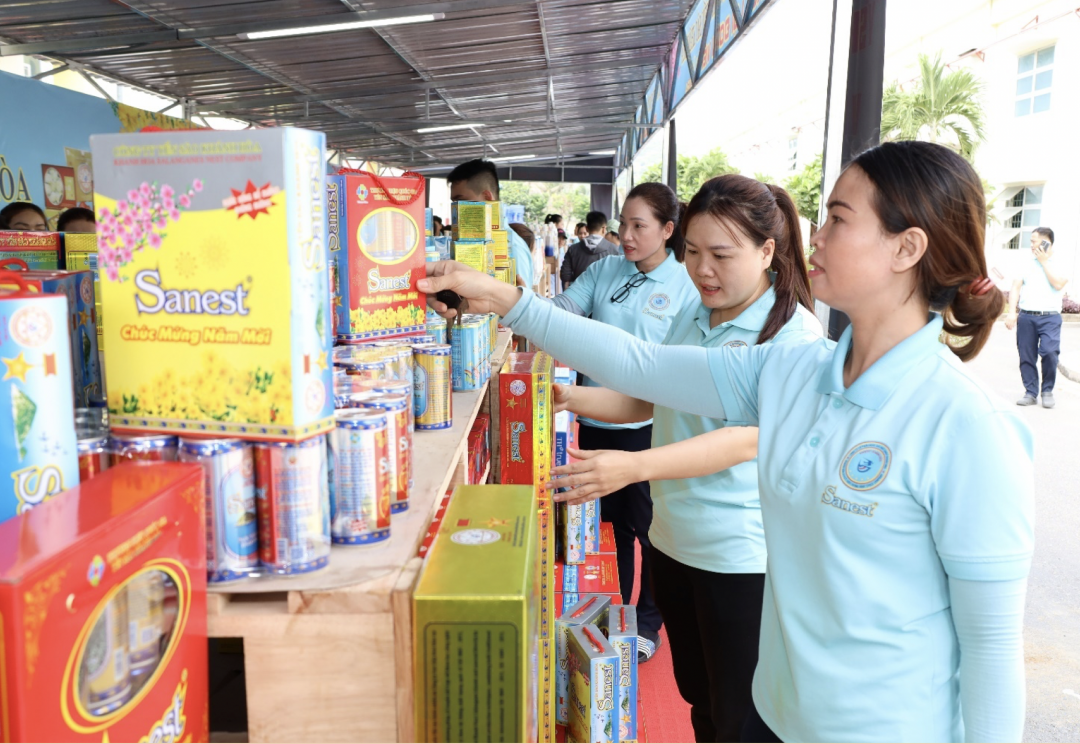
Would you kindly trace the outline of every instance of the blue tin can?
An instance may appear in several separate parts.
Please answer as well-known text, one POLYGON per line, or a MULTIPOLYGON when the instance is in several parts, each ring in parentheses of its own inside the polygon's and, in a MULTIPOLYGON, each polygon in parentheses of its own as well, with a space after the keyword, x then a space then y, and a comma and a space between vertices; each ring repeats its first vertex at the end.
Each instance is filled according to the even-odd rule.
POLYGON ((331 533, 334 544, 365 545, 385 541, 390 537, 391 515, 391 500, 390 461, 387 436, 387 415, 378 411, 354 411, 338 411, 336 429, 329 438, 333 440, 335 484, 331 533))
POLYGON ((203 467, 205 474, 207 551, 208 581, 212 583, 230 581, 251 576, 259 568, 258 543, 258 523, 255 492, 253 452, 251 446, 237 439, 219 439, 209 440, 181 439, 178 459, 184 462, 197 462, 203 467))
POLYGON ((259 553, 262 566, 276 574, 299 574, 321 569, 328 564, 330 551, 330 491, 325 435, 318 436, 298 443, 260 443, 255 446, 256 497, 259 522, 259 553))

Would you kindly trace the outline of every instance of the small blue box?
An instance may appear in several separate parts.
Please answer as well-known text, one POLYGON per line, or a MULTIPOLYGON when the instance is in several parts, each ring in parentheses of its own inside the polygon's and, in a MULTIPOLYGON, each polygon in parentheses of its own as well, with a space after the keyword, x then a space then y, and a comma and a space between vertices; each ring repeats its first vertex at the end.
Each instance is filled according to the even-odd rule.
POLYGON ((611 605, 602 628, 619 657, 616 678, 616 693, 618 717, 618 742, 637 742, 639 737, 638 730, 638 657, 637 648, 638 630, 635 606, 630 605, 611 605))
POLYGON ((556 622, 556 655, 557 663, 556 686, 556 722, 565 725, 569 722, 569 686, 570 678, 569 635, 572 628, 582 625, 590 625, 598 627, 607 623, 607 615, 610 604, 610 599, 602 595, 591 594, 584 597, 572 607, 561 613, 556 622))

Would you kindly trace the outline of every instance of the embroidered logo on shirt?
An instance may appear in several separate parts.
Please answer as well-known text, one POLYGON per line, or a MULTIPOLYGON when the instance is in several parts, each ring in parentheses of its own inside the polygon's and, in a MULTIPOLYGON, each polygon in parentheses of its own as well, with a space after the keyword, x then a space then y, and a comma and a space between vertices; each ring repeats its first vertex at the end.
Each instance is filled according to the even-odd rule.
POLYGON ((652 295, 651 295, 648 301, 648 306, 653 310, 658 312, 663 311, 670 307, 671 301, 668 295, 661 293, 657 293, 652 295))
POLYGON ((821 498, 822 503, 853 514, 873 518, 874 512, 878 505, 877 501, 871 504, 862 504, 846 500, 841 498, 836 495, 836 487, 831 485, 826 487, 821 498))
POLYGON ((884 480, 891 466, 891 450, 881 442, 865 442, 855 446, 845 455, 840 468, 840 478, 848 488, 858 491, 869 491, 880 485, 884 480))
POLYGON ((744 341, 736 340, 737 341, 732 341, 725 344, 724 343, 724 347, 734 348, 738 348, 747 347, 747 345, 744 341))

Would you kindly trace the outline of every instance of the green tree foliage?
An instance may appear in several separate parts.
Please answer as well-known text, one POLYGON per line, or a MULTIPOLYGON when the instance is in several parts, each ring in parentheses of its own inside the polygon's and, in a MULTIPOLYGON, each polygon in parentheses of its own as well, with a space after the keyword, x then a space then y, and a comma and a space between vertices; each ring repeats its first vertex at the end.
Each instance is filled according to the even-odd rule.
POLYGON ((792 197, 801 216, 808 220, 812 225, 817 226, 819 216, 822 176, 822 154, 819 153, 812 162, 806 165, 802 171, 791 177, 784 182, 784 187, 792 197))
POLYGON ((900 83, 894 81, 887 86, 883 96, 881 131, 882 141, 919 140, 937 143, 950 147, 970 162, 976 149, 985 139, 985 114, 982 98, 984 85, 969 69, 946 70, 939 53, 933 59, 922 53, 919 58, 920 75, 918 80, 902 89, 900 83))
POLYGON ((548 209, 548 194, 539 188, 533 188, 540 185, 523 182, 503 182, 500 186, 500 199, 507 204, 522 204, 525 208, 525 221, 530 224, 537 222, 542 223, 546 215, 550 213, 548 209))
MULTIPOLYGON (((722 149, 717 148, 702 156, 693 156, 679 155, 677 163, 677 192, 679 200, 688 202, 706 181, 713 177, 730 173, 737 173, 738 169, 731 165, 722 149)), ((636 182, 659 182, 663 180, 661 176, 662 165, 658 163, 643 170, 636 182)))

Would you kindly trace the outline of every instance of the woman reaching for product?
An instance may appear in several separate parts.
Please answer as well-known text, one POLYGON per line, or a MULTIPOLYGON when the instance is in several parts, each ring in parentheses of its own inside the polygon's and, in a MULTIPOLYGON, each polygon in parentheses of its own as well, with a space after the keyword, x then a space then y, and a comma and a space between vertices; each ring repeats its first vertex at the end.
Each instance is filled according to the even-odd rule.
MULTIPOLYGON (((631 190, 622 207, 619 227, 624 236, 624 254, 606 256, 591 264, 566 291, 551 301, 560 308, 619 328, 645 341, 660 342, 667 335, 675 318, 685 309, 699 304, 694 285, 680 261, 682 237, 678 230, 680 206, 674 192, 662 183, 643 183, 631 190)), ((641 543, 640 591, 637 605, 639 662, 649 661, 659 644, 662 619, 652 594, 650 543, 648 537, 654 511, 648 479, 626 482, 600 503, 601 519, 613 524, 619 579, 624 603, 630 604, 635 580, 635 542, 641 543)), ((651 413, 637 418, 599 418, 586 415, 580 419, 580 445, 582 450, 615 450, 637 453, 649 448, 653 437, 651 413)), ((595 382, 587 378, 579 389, 595 390, 595 382)))
POLYGON ((1023 608, 1032 551, 1032 441, 1027 427, 958 363, 975 357, 985 344, 1005 300, 987 276, 984 250, 985 202, 978 176, 962 158, 938 144, 905 142, 884 144, 860 155, 843 173, 829 198, 827 222, 812 239, 815 295, 852 318, 839 342, 758 345, 746 348, 673 347, 645 343, 608 326, 581 319, 452 263, 432 264, 421 291, 451 289, 468 298, 474 311, 497 311, 507 325, 567 363, 626 394, 683 411, 759 425, 759 487, 769 555, 753 703, 743 735, 747 741, 1020 741, 1024 723, 1023 608), (679 369, 682 385, 655 385, 679 369))
MULTIPOLYGON (((552 472, 566 476, 549 485, 574 488, 556 499, 577 502, 600 497, 632 481, 651 480, 654 514, 650 532, 653 591, 670 638, 675 676, 681 694, 689 705, 697 742, 738 742, 751 701, 751 683, 757 660, 766 560, 757 475, 757 429, 735 421, 723 421, 684 413, 600 388, 556 387, 556 406, 599 420, 652 418, 652 449, 641 453, 569 451, 579 461, 552 472)), ((726 175, 708 181, 691 201, 683 218, 686 267, 699 292, 700 301, 679 315, 663 343, 732 348, 769 343, 818 341, 822 326, 810 310, 812 301, 796 207, 785 190, 739 175, 726 175)))

